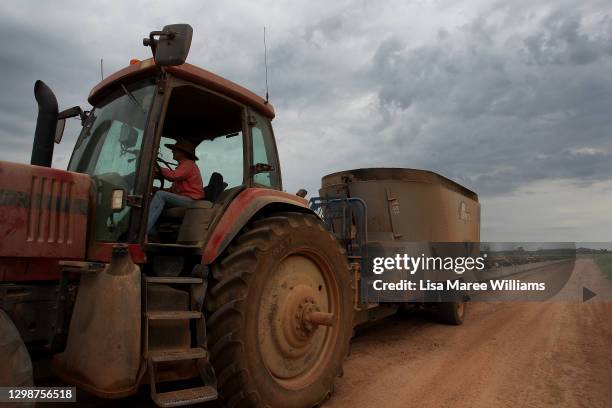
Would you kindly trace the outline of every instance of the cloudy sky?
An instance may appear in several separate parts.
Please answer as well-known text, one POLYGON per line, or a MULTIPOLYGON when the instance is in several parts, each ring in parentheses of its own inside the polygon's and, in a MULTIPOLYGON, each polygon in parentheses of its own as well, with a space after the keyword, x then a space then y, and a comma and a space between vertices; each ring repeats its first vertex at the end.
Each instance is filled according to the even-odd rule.
MULTIPOLYGON (((168 23, 189 22, 195 30, 189 61, 242 84, 260 94, 265 94, 262 31, 267 25, 270 97, 278 112, 274 123, 282 163, 285 189, 293 192, 302 186, 316 193, 322 175, 347 168, 393 166, 434 170, 469 187, 481 196, 483 241, 612 241, 612 10, 608 1, 385 1, 308 1, 289 2, 239 1, 225 2, 179 1, 101 2, 59 1, 42 4, 26 1, 0 4, 0 65, 2 85, 0 95, 0 160, 29 161, 35 122, 34 80, 42 79, 55 90, 61 108, 86 104, 86 96, 100 78, 100 57, 107 75, 127 64, 130 58, 149 58, 150 52, 142 46, 140 38, 168 23)), ((54 167, 65 168, 78 130, 74 121, 55 153, 54 167)))

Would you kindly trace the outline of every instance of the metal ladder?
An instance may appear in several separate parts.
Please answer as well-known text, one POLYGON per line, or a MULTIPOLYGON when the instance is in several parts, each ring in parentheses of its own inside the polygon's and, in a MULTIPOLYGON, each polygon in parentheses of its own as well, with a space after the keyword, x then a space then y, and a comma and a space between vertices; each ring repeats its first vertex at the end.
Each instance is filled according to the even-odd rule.
MULTIPOLYGON (((216 378, 208 357, 206 346, 206 330, 204 318, 201 309, 207 283, 206 276, 201 277, 144 277, 145 288, 144 303, 145 316, 144 345, 150 380, 151 399, 160 407, 173 407, 201 403, 217 399, 216 378), (182 349, 167 349, 149 350, 149 322, 160 320, 194 320, 196 324, 196 346, 182 349), (162 363, 185 361, 194 360, 198 368, 203 385, 197 387, 180 389, 166 392, 158 393, 157 388, 158 379, 157 372, 157 364, 162 363), (162 311, 149 311, 147 306, 148 290, 148 284, 183 285, 190 285, 190 310, 162 311)), ((188 329, 192 338, 191 328, 188 329)))

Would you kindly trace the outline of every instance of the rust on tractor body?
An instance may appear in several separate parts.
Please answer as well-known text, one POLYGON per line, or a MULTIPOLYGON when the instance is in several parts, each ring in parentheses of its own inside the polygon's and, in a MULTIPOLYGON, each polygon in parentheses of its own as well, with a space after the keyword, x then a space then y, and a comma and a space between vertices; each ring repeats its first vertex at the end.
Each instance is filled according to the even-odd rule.
POLYGON ((0 162, 0 228, 0 236, 4 237, 0 242, 0 259, 10 258, 21 259, 45 258, 52 259, 85 259, 86 238, 91 186, 90 176, 51 168, 6 162, 0 162))

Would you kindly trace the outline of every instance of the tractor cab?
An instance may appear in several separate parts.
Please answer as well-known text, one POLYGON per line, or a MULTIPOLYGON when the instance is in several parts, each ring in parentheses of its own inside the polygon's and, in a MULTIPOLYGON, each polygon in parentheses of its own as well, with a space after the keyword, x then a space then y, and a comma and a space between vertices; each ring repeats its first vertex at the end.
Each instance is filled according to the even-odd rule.
POLYGON ((147 243, 147 215, 151 198, 157 189, 171 189, 171 182, 155 175, 155 166, 174 169, 177 165, 168 146, 184 140, 196 147, 197 164, 202 178, 205 198, 195 201, 187 207, 165 207, 156 225, 161 244, 183 245, 201 247, 207 239, 210 226, 239 192, 250 187, 282 190, 280 169, 271 122, 274 115, 274 108, 263 99, 242 87, 207 71, 188 64, 162 66, 156 59, 141 61, 132 60, 131 65, 104 80, 92 90, 88 100, 94 107, 87 117, 73 153, 68 170, 90 175, 95 183, 95 213, 90 232, 91 241, 103 243, 147 243))
MULTIPOLYGON (((250 123, 248 108, 194 85, 185 83, 173 88, 164 116, 164 122, 158 145, 158 162, 161 167, 175 169, 177 164, 172 161, 172 152, 167 146, 185 140, 195 147, 196 162, 202 178, 204 191, 204 199, 195 201, 187 207, 166 207, 162 213, 156 228, 163 243, 174 243, 187 245, 200 244, 204 241, 213 216, 248 185, 280 189, 280 175, 275 169, 279 168, 269 120, 256 112, 251 112, 250 123), (268 166, 265 171, 256 171, 262 166, 268 166)), ((168 189, 171 183, 159 176, 153 183, 154 187, 168 189)))

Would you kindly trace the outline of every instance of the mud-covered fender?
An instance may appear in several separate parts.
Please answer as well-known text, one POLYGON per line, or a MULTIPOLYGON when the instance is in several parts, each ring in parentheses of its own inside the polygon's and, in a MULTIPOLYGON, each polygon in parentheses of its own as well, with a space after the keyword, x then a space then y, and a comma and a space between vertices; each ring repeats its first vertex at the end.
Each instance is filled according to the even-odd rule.
POLYGON ((260 211, 268 209, 271 211, 292 211, 313 213, 305 199, 295 195, 280 191, 262 188, 247 188, 235 197, 224 213, 219 221, 216 225, 205 246, 202 260, 204 264, 211 264, 223 251, 243 227, 260 211))

